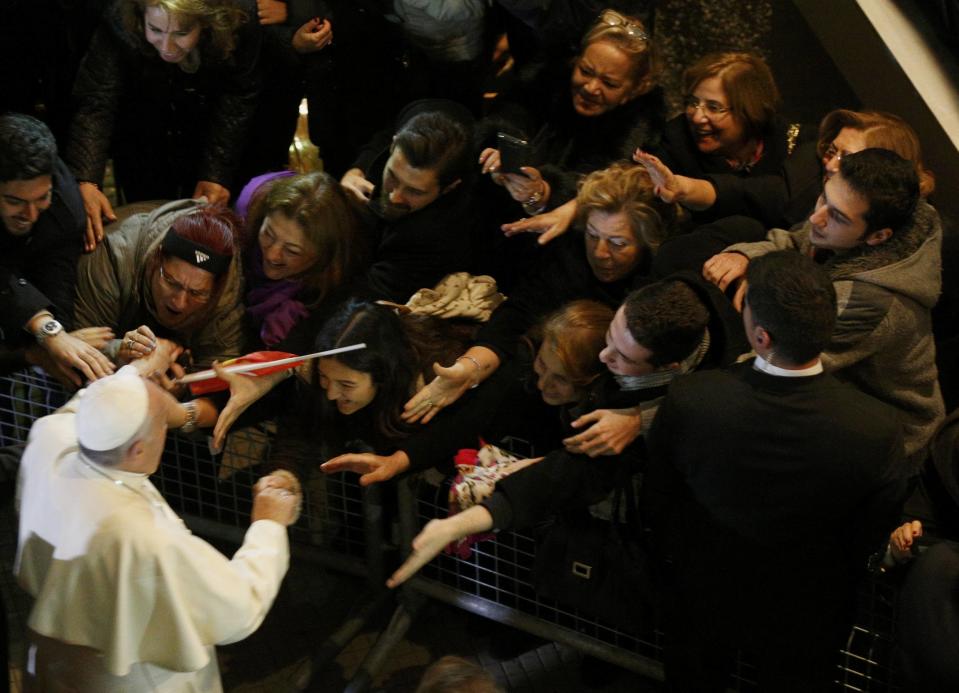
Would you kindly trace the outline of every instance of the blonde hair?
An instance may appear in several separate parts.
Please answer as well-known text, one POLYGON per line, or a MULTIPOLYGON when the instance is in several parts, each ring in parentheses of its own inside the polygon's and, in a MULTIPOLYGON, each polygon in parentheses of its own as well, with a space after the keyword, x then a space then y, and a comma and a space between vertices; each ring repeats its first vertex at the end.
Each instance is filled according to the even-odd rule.
POLYGON ((121 10, 124 24, 127 30, 142 36, 144 31, 144 12, 150 7, 161 7, 171 16, 176 16, 188 25, 198 24, 205 33, 209 32, 210 42, 217 57, 221 59, 229 58, 236 46, 236 34, 240 25, 248 19, 246 13, 236 7, 232 0, 122 0, 121 10))
POLYGON ((605 335, 614 315, 613 309, 596 301, 581 299, 569 303, 547 316, 542 326, 542 347, 550 349, 557 357, 570 383, 577 388, 583 388, 590 384, 603 369, 599 354, 605 345, 605 335))
POLYGON ((708 54, 689 67, 684 74, 684 90, 687 97, 691 96, 696 86, 706 79, 716 77, 720 80, 730 112, 743 124, 744 134, 748 139, 759 139, 767 131, 780 107, 780 94, 770 69, 761 56, 747 52, 721 52, 708 54))
POLYGON ((905 120, 893 114, 879 111, 856 111, 845 109, 838 109, 826 115, 820 124, 817 150, 818 156, 822 158, 842 129, 850 128, 863 134, 867 147, 886 149, 894 152, 915 165, 919 183, 920 196, 925 198, 935 190, 935 175, 923 166, 920 141, 915 131, 905 120))
POLYGON ((309 268, 301 279, 306 286, 317 294, 316 302, 320 301, 356 272, 363 256, 363 245, 359 237, 359 223, 353 208, 339 183, 324 171, 276 179, 264 192, 257 191, 251 203, 247 221, 250 247, 256 242, 263 220, 270 214, 278 213, 297 223, 317 253, 316 262, 309 268))
POLYGON ((654 194, 654 185, 644 167, 625 163, 616 163, 604 169, 590 173, 582 180, 577 197, 576 223, 580 228, 584 227, 590 214, 597 211, 609 214, 624 213, 628 219, 630 228, 636 240, 654 252, 664 240, 674 235, 677 225, 677 205, 663 202, 654 194))
POLYGON ((632 63, 631 78, 638 88, 637 95, 648 92, 655 86, 659 71, 658 56, 646 29, 641 21, 634 17, 622 14, 612 9, 605 9, 580 41, 580 57, 591 44, 603 41, 612 44, 628 56, 632 63))

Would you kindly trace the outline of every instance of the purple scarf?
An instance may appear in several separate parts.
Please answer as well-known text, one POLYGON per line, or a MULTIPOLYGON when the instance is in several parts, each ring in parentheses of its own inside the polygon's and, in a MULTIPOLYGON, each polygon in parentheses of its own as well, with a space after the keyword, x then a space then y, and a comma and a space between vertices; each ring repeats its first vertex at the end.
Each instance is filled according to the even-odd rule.
POLYGON ((259 337, 264 345, 272 347, 283 340, 298 321, 307 316, 309 312, 303 303, 295 298, 303 287, 301 282, 290 280, 270 280, 263 272, 263 262, 261 248, 256 244, 253 253, 254 257, 249 272, 251 289, 246 294, 246 312, 259 328, 259 337))

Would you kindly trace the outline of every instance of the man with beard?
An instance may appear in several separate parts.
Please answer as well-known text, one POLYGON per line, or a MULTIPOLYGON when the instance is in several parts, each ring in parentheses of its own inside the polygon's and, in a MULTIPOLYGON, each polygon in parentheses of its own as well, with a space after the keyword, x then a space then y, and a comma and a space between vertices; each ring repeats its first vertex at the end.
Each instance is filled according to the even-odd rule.
MULTIPOLYGON (((7 371, 24 367, 29 363, 41 365, 53 375, 79 386, 83 379, 94 380, 112 372, 112 365, 88 342, 68 332, 73 326, 73 304, 77 261, 83 247, 85 222, 83 208, 76 182, 66 166, 58 157, 55 140, 47 126, 37 119, 22 114, 8 114, 0 117, 0 285, 0 370, 7 371)), ((109 331, 100 331, 99 338, 109 338, 109 331)))
POLYGON ((477 216, 471 203, 473 151, 472 142, 472 118, 461 105, 441 100, 425 100, 412 103, 400 113, 396 134, 378 136, 361 153, 355 165, 343 177, 341 184, 362 206, 372 233, 373 263, 356 285, 353 292, 364 297, 404 302, 418 289, 433 286, 448 273, 471 269, 477 216))

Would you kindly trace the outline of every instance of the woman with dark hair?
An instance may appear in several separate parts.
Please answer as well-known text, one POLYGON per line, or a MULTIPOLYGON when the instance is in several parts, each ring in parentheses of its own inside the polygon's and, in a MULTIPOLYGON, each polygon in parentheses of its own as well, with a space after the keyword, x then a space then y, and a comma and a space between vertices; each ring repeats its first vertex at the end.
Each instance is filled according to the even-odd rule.
POLYGON ((125 202, 205 196, 211 204, 228 202, 232 180, 260 88, 258 63, 261 40, 254 1, 242 0, 115 0, 106 12, 80 66, 74 88, 76 107, 64 158, 78 179, 88 218, 88 242, 103 239, 102 219, 116 219, 109 202, 100 190, 107 160, 112 158, 117 185, 125 202))
POLYGON ((604 368, 599 358, 614 311, 610 307, 595 301, 578 299, 553 312, 522 341, 516 357, 478 390, 439 417, 427 429, 405 429, 417 431, 398 444, 398 449, 390 455, 360 452, 343 454, 323 464, 321 469, 325 473, 348 471, 360 473, 364 484, 385 480, 406 469, 423 467, 452 458, 459 449, 476 445, 478 440, 497 442, 507 438, 524 441, 531 450, 550 450, 560 446, 564 435, 564 425, 576 418, 576 405, 588 401, 591 386, 604 368))
POLYGON ((253 341, 271 349, 301 354, 310 351, 316 332, 333 309, 346 298, 346 288, 364 265, 364 244, 355 212, 338 182, 325 172, 278 178, 264 185, 254 194, 247 216, 246 226, 248 239, 245 251, 246 297, 247 317, 256 335, 253 341))
MULTIPOLYGON (((289 400, 298 402, 297 409, 282 420, 273 462, 303 474, 308 473, 303 467, 317 458, 329 459, 343 452, 394 454, 417 429, 402 420, 403 404, 422 384, 434 361, 451 363, 463 346, 450 323, 438 318, 413 315, 398 316, 392 308, 372 303, 348 301, 325 323, 316 340, 317 352, 365 342, 366 348, 312 361, 297 386, 307 388, 306 393, 289 400)), ((380 465, 375 478, 361 480, 362 485, 390 478, 410 467, 399 463, 398 455, 392 454, 390 466, 380 465)))

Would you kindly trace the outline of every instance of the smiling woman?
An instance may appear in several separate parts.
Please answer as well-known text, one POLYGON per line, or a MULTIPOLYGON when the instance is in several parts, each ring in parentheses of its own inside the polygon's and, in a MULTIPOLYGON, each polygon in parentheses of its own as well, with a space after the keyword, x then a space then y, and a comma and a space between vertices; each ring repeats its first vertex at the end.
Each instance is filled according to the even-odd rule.
POLYGON ((536 75, 533 84, 522 83, 518 93, 507 95, 500 118, 508 121, 514 133, 531 142, 531 151, 520 172, 503 173, 500 169, 500 152, 492 148, 484 149, 480 160, 483 172, 493 174, 493 181, 505 187, 513 199, 524 205, 524 210, 531 215, 564 203, 575 195, 577 181, 583 175, 630 156, 636 147, 648 148, 658 144, 665 120, 665 108, 661 90, 657 86, 658 69, 654 44, 642 22, 637 18, 609 9, 603 11, 582 37, 577 54, 572 57, 572 71, 552 74, 553 65, 536 75))
POLYGON ((245 251, 245 264, 247 316, 256 332, 256 341, 271 348, 298 353, 309 351, 318 328, 343 298, 345 287, 364 265, 365 253, 356 216, 339 183, 326 173, 316 172, 310 174, 278 177, 264 184, 254 193, 247 217, 247 232, 249 237, 245 251))
POLYGON ((105 12, 78 71, 74 89, 75 110, 64 158, 78 179, 88 219, 88 248, 103 238, 103 224, 115 218, 109 201, 100 190, 107 160, 112 158, 118 191, 123 202, 205 196, 212 203, 226 203, 260 87, 258 65, 261 39, 253 0, 114 0, 105 12))
MULTIPOLYGON (((779 116, 780 95, 771 71, 761 56, 743 52, 710 53, 689 67, 684 74, 685 110, 667 124, 661 147, 653 152, 673 174, 699 179, 719 174, 733 174, 741 177, 778 172, 797 144, 813 136, 812 128, 802 128, 799 124, 787 122, 779 116)), ((700 214, 696 219, 701 222, 708 218, 709 214, 700 214)))

